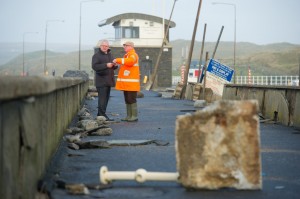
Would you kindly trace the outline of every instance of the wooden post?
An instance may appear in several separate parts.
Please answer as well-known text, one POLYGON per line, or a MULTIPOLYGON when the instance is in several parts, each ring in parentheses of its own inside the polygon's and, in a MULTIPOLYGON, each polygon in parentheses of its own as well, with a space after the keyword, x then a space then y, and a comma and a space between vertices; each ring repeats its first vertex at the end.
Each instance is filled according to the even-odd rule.
MULTIPOLYGON (((207 24, 205 23, 204 27, 204 31, 203 36, 201 49, 200 56, 199 70, 198 68, 199 73, 198 73, 199 75, 197 81, 199 83, 201 83, 201 75, 200 73, 202 61, 203 52, 205 40, 206 30, 207 24)), ((202 69, 203 71, 204 69, 204 65, 202 69)))
POLYGON ((206 52, 206 59, 205 57, 206 62, 204 68, 203 66, 204 73, 203 88, 202 93, 203 99, 205 99, 205 95, 206 81, 206 71, 208 64, 209 54, 210 53, 206 52))
POLYGON ((175 4, 177 0, 174 0, 174 1, 171 13, 169 19, 167 29, 165 33, 165 35, 163 39, 159 54, 158 55, 158 56, 153 72, 150 77, 148 83, 149 84, 146 84, 145 88, 146 90, 150 90, 151 89, 153 85, 157 74, 159 62, 160 62, 161 55, 163 51, 163 48, 165 44, 168 33, 171 20, 171 19, 175 5, 175 4))
POLYGON ((222 26, 218 39, 213 53, 212 58, 213 59, 214 59, 217 48, 222 34, 224 27, 225 26, 222 26))
POLYGON ((186 68, 184 80, 184 87, 186 87, 187 83, 188 76, 191 60, 192 55, 193 51, 194 44, 196 32, 198 23, 198 18, 199 20, 200 13, 202 2, 202 0, 199 1, 199 2, 197 14, 195 22, 194 29, 192 37, 192 41, 191 42, 189 54, 186 66, 186 68))

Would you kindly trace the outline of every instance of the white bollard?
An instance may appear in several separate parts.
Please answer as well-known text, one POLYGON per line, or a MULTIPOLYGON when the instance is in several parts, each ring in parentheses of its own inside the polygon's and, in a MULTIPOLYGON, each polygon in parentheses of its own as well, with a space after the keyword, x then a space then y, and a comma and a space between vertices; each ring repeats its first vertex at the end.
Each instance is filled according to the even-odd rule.
POLYGON ((108 169, 106 166, 102 166, 100 169, 99 173, 100 181, 102 184, 106 184, 110 183, 114 180, 135 180, 140 183, 142 183, 146 181, 175 181, 177 182, 179 177, 179 173, 177 172, 171 173, 173 172, 148 172, 144 169, 139 169, 135 171, 108 171, 108 169))

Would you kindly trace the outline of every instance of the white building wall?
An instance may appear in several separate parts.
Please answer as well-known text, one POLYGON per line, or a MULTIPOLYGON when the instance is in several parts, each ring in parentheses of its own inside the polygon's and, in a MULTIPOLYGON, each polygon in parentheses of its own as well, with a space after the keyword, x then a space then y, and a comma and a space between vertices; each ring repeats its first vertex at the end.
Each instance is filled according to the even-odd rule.
MULTIPOLYGON (((162 24, 154 22, 151 22, 147 20, 133 19, 123 19, 125 20, 121 20, 120 25, 121 27, 126 26, 130 26, 139 27, 139 37, 141 38, 134 39, 130 39, 130 40, 134 42, 136 46, 159 46, 162 44, 163 36, 162 38, 163 32, 163 28, 162 24)), ((115 45, 124 43, 128 39, 124 38, 126 39, 116 40, 114 43, 115 45)))

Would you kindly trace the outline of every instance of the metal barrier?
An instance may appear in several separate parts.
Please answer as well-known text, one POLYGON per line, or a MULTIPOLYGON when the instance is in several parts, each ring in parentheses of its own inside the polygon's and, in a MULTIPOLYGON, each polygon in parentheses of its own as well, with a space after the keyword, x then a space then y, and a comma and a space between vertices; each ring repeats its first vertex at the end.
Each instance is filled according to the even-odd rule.
POLYGON ((299 76, 251 76, 249 79, 249 76, 237 76, 236 83, 239 84, 259 85, 272 85, 291 86, 297 86, 299 83, 299 76))
MULTIPOLYGON (((249 76, 236 76, 236 84, 258 85, 271 85, 290 86, 298 86, 299 84, 299 76, 251 76, 249 79, 249 76)), ((177 83, 181 81, 181 77, 179 76, 172 76, 172 85, 177 85, 177 83)))

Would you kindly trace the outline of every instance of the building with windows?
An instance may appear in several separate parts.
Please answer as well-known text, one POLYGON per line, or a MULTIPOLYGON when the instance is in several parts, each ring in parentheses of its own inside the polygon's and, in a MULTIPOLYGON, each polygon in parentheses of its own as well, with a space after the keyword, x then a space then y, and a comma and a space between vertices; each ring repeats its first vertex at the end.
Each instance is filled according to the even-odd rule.
MULTIPOLYGON (((124 53, 122 44, 127 41, 132 41, 135 45, 135 49, 139 56, 140 74, 141 83, 146 75, 149 78, 154 68, 161 48, 163 43, 163 52, 158 67, 158 71, 154 86, 155 87, 168 87, 172 86, 172 47, 169 42, 169 31, 166 36, 166 40, 163 42, 166 31, 168 26, 169 20, 163 19, 163 18, 151 15, 136 13, 126 13, 117 15, 99 22, 98 26, 100 27, 111 24, 115 30, 114 38, 110 39, 111 48, 115 57, 123 57, 124 53)), ((175 23, 170 20, 170 28, 175 27, 175 23)))

